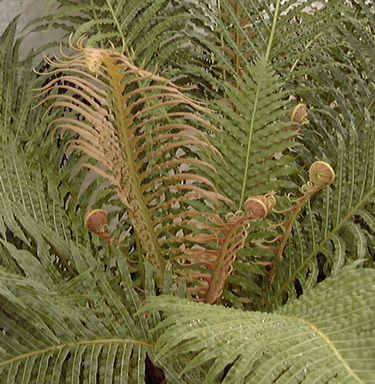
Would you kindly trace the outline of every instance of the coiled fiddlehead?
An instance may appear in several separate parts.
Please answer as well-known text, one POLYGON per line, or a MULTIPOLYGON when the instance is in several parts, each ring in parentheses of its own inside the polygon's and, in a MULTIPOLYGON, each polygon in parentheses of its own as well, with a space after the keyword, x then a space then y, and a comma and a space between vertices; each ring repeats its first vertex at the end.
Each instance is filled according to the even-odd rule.
POLYGON ((85 215, 84 220, 84 225, 87 230, 99 236, 109 243, 119 246, 126 246, 118 242, 111 237, 109 233, 109 228, 107 224, 107 214, 104 210, 98 209, 88 210, 85 215))

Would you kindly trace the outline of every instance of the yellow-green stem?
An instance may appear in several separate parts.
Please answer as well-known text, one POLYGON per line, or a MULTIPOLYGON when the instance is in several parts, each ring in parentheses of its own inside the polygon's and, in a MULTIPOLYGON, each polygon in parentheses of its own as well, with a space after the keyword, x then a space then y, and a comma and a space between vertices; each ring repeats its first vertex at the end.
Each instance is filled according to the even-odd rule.
MULTIPOLYGON (((146 229, 148 239, 144 241, 143 229, 135 228, 139 237, 142 247, 146 252, 148 258, 154 269, 154 273, 155 281, 159 287, 162 286, 165 264, 153 227, 140 185, 134 165, 132 150, 128 139, 127 132, 128 126, 124 113, 124 109, 122 95, 120 89, 120 83, 121 77, 117 72, 111 60, 112 59, 104 59, 103 62, 107 68, 108 73, 114 94, 114 106, 116 110, 116 121, 120 139, 123 145, 127 161, 127 166, 129 170, 129 174, 131 181, 132 191, 135 196, 136 201, 128 203, 137 211, 130 213, 134 216, 135 226, 140 217, 143 225, 146 229)), ((141 264, 144 261, 140 260, 141 264)))
POLYGON ((121 344, 135 344, 144 346, 152 349, 154 346, 146 342, 137 340, 129 339, 100 339, 96 340, 88 340, 84 341, 61 344, 34 351, 26 353, 4 361, 0 362, 0 367, 10 364, 14 363, 14 362, 32 357, 50 352, 56 351, 67 348, 77 347, 85 345, 108 344, 118 343, 121 344))

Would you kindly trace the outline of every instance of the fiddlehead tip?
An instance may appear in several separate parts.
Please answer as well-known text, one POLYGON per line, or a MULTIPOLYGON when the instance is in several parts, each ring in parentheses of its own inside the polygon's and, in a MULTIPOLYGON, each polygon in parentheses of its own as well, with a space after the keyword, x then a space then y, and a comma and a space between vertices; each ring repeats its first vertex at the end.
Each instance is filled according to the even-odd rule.
POLYGON ((300 103, 294 107, 289 111, 288 117, 290 120, 291 121, 297 123, 302 124, 306 121, 307 113, 307 108, 304 104, 300 103))
POLYGON ((335 173, 333 169, 328 163, 321 161, 315 161, 311 166, 309 170, 309 174, 310 180, 314 185, 314 187, 322 187, 330 184, 334 181, 335 177, 335 173))
POLYGON ((84 225, 87 230, 94 233, 98 234, 103 232, 103 228, 105 224, 106 226, 107 220, 107 213, 103 210, 99 209, 96 209, 92 210, 88 210, 85 215, 84 220, 84 225))
POLYGON ((274 207, 276 204, 276 200, 273 194, 268 194, 266 195, 256 195, 247 199, 245 202, 245 209, 247 214, 250 219, 260 219, 265 218, 268 214, 274 207))

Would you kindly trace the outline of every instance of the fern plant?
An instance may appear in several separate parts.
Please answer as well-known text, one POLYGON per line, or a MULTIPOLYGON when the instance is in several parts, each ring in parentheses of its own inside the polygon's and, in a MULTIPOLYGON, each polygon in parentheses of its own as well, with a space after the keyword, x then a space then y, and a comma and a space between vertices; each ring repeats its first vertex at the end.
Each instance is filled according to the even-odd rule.
POLYGON ((217 2, 115 0, 82 2, 59 0, 57 13, 32 21, 33 28, 60 27, 73 34, 55 58, 47 58, 32 72, 33 51, 24 61, 17 57, 21 39, 15 41, 16 21, 5 31, 0 45, 1 68, 0 279, 1 314, 0 377, 4 383, 289 383, 373 383, 375 378, 373 239, 375 220, 373 213, 374 178, 373 91, 374 67, 373 8, 364 1, 330 1, 320 9, 314 2, 222 0, 217 2))

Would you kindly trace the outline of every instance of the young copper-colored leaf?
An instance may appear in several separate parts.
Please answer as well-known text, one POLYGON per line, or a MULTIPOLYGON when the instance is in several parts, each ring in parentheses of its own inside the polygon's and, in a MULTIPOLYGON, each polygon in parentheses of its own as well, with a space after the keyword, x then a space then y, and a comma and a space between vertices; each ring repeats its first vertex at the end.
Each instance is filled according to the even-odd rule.
MULTIPOLYGON (((49 72, 41 74, 47 77, 46 85, 39 90, 43 103, 51 102, 48 112, 59 110, 58 116, 52 124, 55 130, 62 132, 70 131, 67 148, 79 150, 96 161, 85 166, 109 181, 128 211, 128 216, 142 246, 144 253, 153 266, 157 284, 161 284, 166 258, 174 258, 176 254, 171 254, 172 249, 182 252, 173 243, 176 238, 175 234, 179 229, 175 219, 185 209, 187 217, 197 215, 189 204, 192 200, 201 199, 213 206, 220 200, 231 201, 216 192, 215 183, 198 173, 201 167, 215 168, 195 155, 200 151, 208 152, 212 156, 221 156, 208 140, 206 135, 216 129, 203 117, 208 111, 204 106, 190 98, 166 79, 133 65, 130 59, 120 52, 84 46, 84 39, 80 39, 76 46, 69 45, 74 52, 70 57, 61 52, 61 57, 53 60, 45 59, 51 68, 49 72), (167 231, 161 231, 160 227, 168 227, 167 231)), ((184 228, 184 236, 192 229, 184 228)), ((200 225, 198 219, 194 225, 200 225)))

